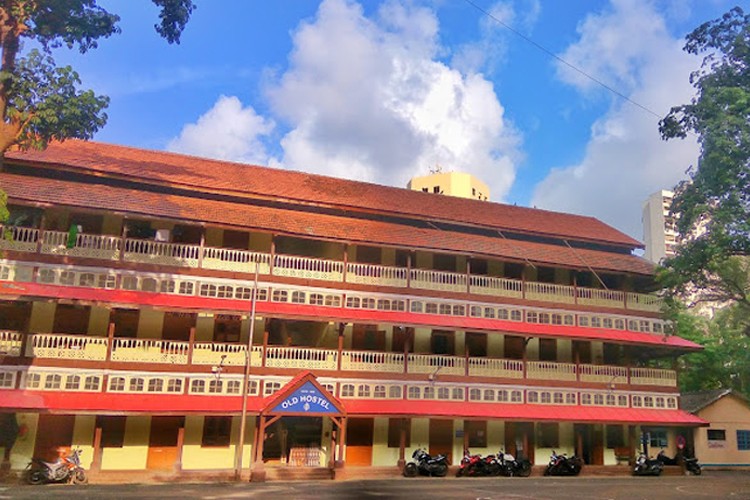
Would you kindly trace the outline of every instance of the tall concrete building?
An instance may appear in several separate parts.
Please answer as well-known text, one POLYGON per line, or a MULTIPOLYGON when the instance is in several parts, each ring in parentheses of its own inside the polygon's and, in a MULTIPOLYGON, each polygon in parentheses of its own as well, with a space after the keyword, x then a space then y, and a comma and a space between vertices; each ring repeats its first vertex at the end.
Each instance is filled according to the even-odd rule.
POLYGON ((677 235, 674 220, 669 213, 674 193, 672 191, 660 190, 649 196, 643 205, 642 220, 644 234, 645 252, 644 257, 653 262, 657 263, 666 257, 671 257, 675 255, 675 247, 677 243, 677 235))
POLYGON ((479 200, 486 201, 490 199, 489 187, 483 182, 471 174, 459 172, 442 172, 439 169, 429 175, 416 177, 412 178, 407 185, 407 188, 413 190, 479 200))

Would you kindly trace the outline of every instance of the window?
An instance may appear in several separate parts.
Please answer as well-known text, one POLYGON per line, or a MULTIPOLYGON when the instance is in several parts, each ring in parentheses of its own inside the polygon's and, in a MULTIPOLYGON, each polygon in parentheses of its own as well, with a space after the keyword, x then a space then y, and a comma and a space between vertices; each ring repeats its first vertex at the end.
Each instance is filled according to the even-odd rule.
POLYGON ((465 421, 464 428, 466 434, 468 438, 468 444, 469 448, 487 448, 487 421, 465 421))
POLYGON ((126 416, 99 416, 97 419, 96 425, 102 429, 100 445, 103 448, 122 448, 124 443, 126 420, 126 416))
POLYGON ((399 399, 402 397, 402 393, 401 386, 390 386, 389 389, 388 394, 389 392, 389 398, 395 399, 399 399))
POLYGON ((481 399, 481 390, 476 388, 473 388, 469 390, 469 400, 472 401, 477 401, 481 399))
POLYGON ((354 385, 352 384, 344 384, 342 387, 341 393, 341 397, 353 397, 354 395, 354 385))
POLYGON ((223 389, 223 382, 220 380, 211 380, 209 383, 209 393, 221 393, 223 389))
POLYGON ((750 430, 737 430, 737 444, 738 450, 743 451, 750 451, 750 430))
POLYGON ((707 429, 707 437, 708 441, 726 441, 726 431, 722 429, 707 429))
POLYGON ((156 292, 158 287, 158 283, 156 279, 148 277, 142 279, 141 286, 141 290, 145 292, 156 292))
POLYGON ((227 382, 226 392, 229 394, 240 394, 241 390, 241 382, 236 380, 232 380, 227 382))
POLYGON ((112 377, 109 382, 109 391, 115 392, 124 391, 125 385, 125 381, 124 377, 112 377))
POLYGON ((485 389, 483 395, 483 400, 486 401, 491 402, 495 400, 495 390, 491 389, 485 389))
POLYGON ((93 273, 82 273, 79 278, 79 285, 83 287, 95 287, 96 275, 93 273))
POLYGON ((46 376, 45 383, 45 389, 51 390, 54 389, 60 389, 61 383, 61 376, 57 374, 50 374, 46 376))
POLYGON ((184 295, 193 295, 194 293, 194 283, 192 282, 180 282, 179 286, 178 293, 184 295))
POLYGON ((148 385, 148 392, 163 392, 164 385, 164 381, 161 379, 150 379, 148 385))
POLYGON ((668 446, 667 434, 666 430, 651 430, 649 433, 649 446, 653 448, 667 448, 668 446))
POLYGON ((169 379, 168 381, 167 392, 181 392, 182 390, 182 380, 178 379, 169 379))
POLYGON ((618 425, 606 425, 606 442, 607 448, 613 448, 624 447, 625 443, 624 430, 622 426, 618 425))
POLYGON ((201 393, 205 392, 205 381, 203 380, 197 379, 191 381, 191 386, 190 391, 193 393, 201 393))
POLYGON ((69 375, 66 379, 65 389, 68 390, 78 390, 80 385, 80 376, 74 375, 69 375))
POLYGON ((206 416, 204 420, 203 432, 201 446, 204 447, 225 447, 229 446, 230 440, 232 419, 228 416, 206 416))
POLYGON ((559 427, 557 423, 540 423, 537 428, 538 430, 539 446, 543 448, 554 448, 559 447, 559 427))
POLYGON ((410 421, 406 419, 394 418, 389 418, 388 433, 388 448, 400 448, 400 439, 402 424, 405 431, 405 447, 408 449, 411 445, 410 440, 411 428, 410 421))
POLYGON ((140 392, 144 390, 144 379, 142 378, 134 378, 130 380, 129 385, 129 391, 132 392, 140 392))
POLYGON ((384 385, 376 385, 374 389, 374 397, 377 398, 386 398, 386 389, 384 385))
POLYGON ((511 392, 511 402, 518 403, 523 402, 523 398, 522 391, 518 390, 515 390, 511 392))

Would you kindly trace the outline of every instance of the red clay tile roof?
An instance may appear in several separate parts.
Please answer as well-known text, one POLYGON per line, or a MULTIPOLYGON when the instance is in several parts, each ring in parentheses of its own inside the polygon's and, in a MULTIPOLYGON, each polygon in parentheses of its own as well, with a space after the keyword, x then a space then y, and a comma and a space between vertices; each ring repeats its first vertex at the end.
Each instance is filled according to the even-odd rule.
POLYGON ((631 255, 584 249, 572 250, 564 246, 467 234, 457 235, 450 231, 415 227, 388 222, 358 219, 341 216, 174 195, 10 174, 0 172, 0 185, 7 193, 11 201, 22 201, 120 212, 132 216, 157 217, 228 226, 305 237, 313 237, 351 243, 377 245, 499 258, 516 261, 528 260, 536 263, 582 269, 588 265, 597 270, 632 273, 648 275, 653 274, 653 265, 644 259, 631 255))
POLYGON ((640 248, 643 244, 594 218, 503 204, 451 197, 448 203, 445 197, 422 192, 280 169, 275 169, 100 143, 70 140, 63 143, 52 143, 45 151, 8 152, 5 159, 24 163, 55 165, 59 168, 147 182, 180 186, 203 191, 212 191, 335 207, 358 211, 395 214, 427 220, 467 224, 513 232, 552 236, 576 240, 611 244, 631 248, 640 248))

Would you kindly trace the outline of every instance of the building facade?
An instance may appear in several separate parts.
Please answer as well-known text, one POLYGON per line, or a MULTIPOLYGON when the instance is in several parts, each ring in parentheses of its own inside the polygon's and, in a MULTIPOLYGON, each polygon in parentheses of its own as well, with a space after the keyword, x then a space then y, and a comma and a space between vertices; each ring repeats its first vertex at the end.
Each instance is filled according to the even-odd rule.
POLYGON ((652 284, 652 265, 631 252, 641 244, 596 219, 291 172, 89 142, 69 141, 42 150, 7 154, 0 181, 8 195, 11 218, 0 241, 0 406, 8 467, 23 470, 31 456, 44 456, 73 447, 83 448, 84 465, 94 471, 167 471, 179 473, 254 470, 259 479, 272 467, 397 467, 419 446, 458 462, 465 447, 476 453, 512 452, 544 465, 551 451, 580 454, 588 464, 615 465, 633 456, 643 432, 665 444, 704 421, 680 409, 676 372, 670 368, 677 356, 700 347, 671 333, 659 314, 660 298, 643 292, 652 284))
POLYGON ((412 178, 407 185, 408 189, 430 193, 485 201, 489 201, 490 191, 487 185, 476 177, 470 174, 461 172, 443 172, 439 171, 425 176, 420 176, 412 178))
POLYGON ((677 243, 677 234, 673 218, 670 214, 670 209, 674 193, 670 191, 662 190, 649 196, 643 205, 642 214, 642 220, 645 246, 644 257, 654 263, 658 263, 665 258, 674 256, 677 243))

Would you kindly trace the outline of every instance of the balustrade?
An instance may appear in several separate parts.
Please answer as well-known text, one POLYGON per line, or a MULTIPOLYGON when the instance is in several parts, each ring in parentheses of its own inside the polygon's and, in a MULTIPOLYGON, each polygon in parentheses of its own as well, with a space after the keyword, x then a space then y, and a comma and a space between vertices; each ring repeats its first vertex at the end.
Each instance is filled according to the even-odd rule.
POLYGON ((628 292, 626 295, 626 308, 633 310, 655 312, 659 312, 663 304, 663 300, 660 296, 628 292))
POLYGON ((343 351, 341 354, 342 357, 341 370, 380 372, 402 373, 404 370, 404 353, 395 353, 371 351, 343 351))
POLYGON ((620 384, 627 383, 628 377, 628 370, 626 367, 606 365, 599 365, 581 364, 579 368, 580 381, 585 382, 592 382, 614 384, 620 384))
POLYGON ((575 287, 550 283, 534 282, 525 282, 525 298, 531 300, 550 301, 571 304, 575 303, 576 299, 575 287))
POLYGON ((188 360, 189 342, 135 338, 116 338, 113 345, 111 357, 112 361, 143 363, 180 364, 186 364, 188 360))
POLYGON ((577 290, 577 300, 578 304, 583 305, 606 307, 623 307, 625 298, 624 292, 613 290, 582 288, 578 287, 577 290))
POLYGON ((402 287, 407 287, 408 278, 408 270, 404 268, 358 263, 347 263, 346 283, 354 283, 372 285, 402 287))
POLYGON ((6 226, 0 225, 0 249, 5 250, 10 250, 22 252, 35 252, 37 249, 37 244, 39 236, 39 230, 34 228, 30 228, 14 226, 6 226))
POLYGON ((227 248, 205 247, 203 255, 202 268, 207 269, 221 270, 250 273, 254 273, 257 266, 259 274, 269 274, 270 270, 270 254, 254 252, 245 250, 227 248))
POLYGON ((407 373, 425 374, 464 375, 466 368, 466 357, 424 354, 419 354, 409 353, 407 360, 407 373))
POLYGON ((479 275, 470 275, 470 293, 496 296, 500 297, 523 298, 523 281, 504 278, 479 275))
POLYGON ((201 247, 197 245, 181 244, 138 239, 126 239, 123 258, 127 261, 143 263, 188 267, 191 268, 198 268, 201 247))
POLYGON ((338 361, 338 352, 335 350, 329 350, 299 347, 268 347, 266 351, 266 367, 305 369, 315 369, 336 370, 338 361))
POLYGON ((523 362, 519 360, 504 359, 498 358, 480 358, 472 357, 468 358, 469 376, 476 376, 506 378, 523 379, 523 362))
POLYGON ((108 346, 108 339, 103 337, 76 335, 38 334, 31 334, 26 349, 26 356, 39 358, 68 359, 99 361, 105 360, 108 346))
POLYGON ((343 281, 344 262, 338 261, 328 260, 288 255, 275 255, 274 260, 273 275, 310 279, 316 279, 330 281, 343 281))
POLYGON ((528 379, 547 380, 554 380, 575 381, 577 377, 576 372, 576 365, 571 363, 562 363, 543 361, 528 361, 526 365, 526 375, 528 379))
POLYGON ((119 256, 121 244, 121 238, 116 236, 78 233, 71 242, 69 233, 58 231, 49 231, 47 230, 43 232, 41 252, 47 254, 99 259, 108 260, 117 260, 119 256))
POLYGON ((651 385, 671 387, 677 387, 677 381, 676 372, 672 370, 639 367, 630 369, 630 383, 636 385, 651 385))
MULTIPOLYGON (((192 364, 219 366, 244 366, 246 362, 246 355, 247 349, 244 344, 238 344, 207 342, 196 342, 193 349, 192 364)), ((251 352, 251 366, 260 367, 262 360, 262 346, 253 346, 251 352)))
POLYGON ((411 285, 414 288, 441 291, 467 292, 467 275, 459 273, 424 269, 411 269, 411 285))
POLYGON ((22 336, 21 332, 8 331, 0 330, 0 355, 5 356, 21 356, 22 336))

